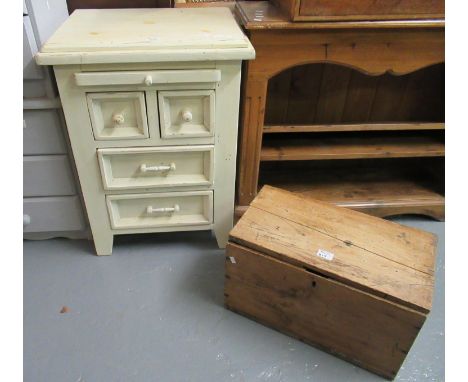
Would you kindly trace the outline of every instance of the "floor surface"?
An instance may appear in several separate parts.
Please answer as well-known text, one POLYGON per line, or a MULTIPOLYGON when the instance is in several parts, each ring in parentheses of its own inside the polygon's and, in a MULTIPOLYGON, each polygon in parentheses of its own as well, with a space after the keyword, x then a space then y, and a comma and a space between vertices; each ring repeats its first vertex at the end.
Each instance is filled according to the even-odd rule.
MULTIPOLYGON (((119 237, 115 240, 114 254, 109 257, 92 256, 92 245, 89 241, 60 239, 24 242, 24 382, 43 382, 190 381, 216 382, 229 381, 357 381, 384 381, 379 377, 328 354, 227 310, 223 306, 224 256, 209 232, 195 232, 119 237)), ((428 220, 401 218, 396 221, 436 233, 439 237, 434 306, 397 377, 396 381, 444 381, 444 224, 428 220)))

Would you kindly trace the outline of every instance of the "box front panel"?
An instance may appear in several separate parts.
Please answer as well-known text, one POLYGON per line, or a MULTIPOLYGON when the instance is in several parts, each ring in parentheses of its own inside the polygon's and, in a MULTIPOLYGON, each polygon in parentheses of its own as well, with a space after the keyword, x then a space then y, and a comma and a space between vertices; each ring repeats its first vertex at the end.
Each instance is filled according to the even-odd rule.
POLYGON ((306 270, 285 263, 232 243, 228 243, 226 257, 225 303, 227 307, 310 344, 316 345, 373 372, 388 378, 393 378, 397 373, 421 327, 426 319, 425 315, 389 302, 306 270))

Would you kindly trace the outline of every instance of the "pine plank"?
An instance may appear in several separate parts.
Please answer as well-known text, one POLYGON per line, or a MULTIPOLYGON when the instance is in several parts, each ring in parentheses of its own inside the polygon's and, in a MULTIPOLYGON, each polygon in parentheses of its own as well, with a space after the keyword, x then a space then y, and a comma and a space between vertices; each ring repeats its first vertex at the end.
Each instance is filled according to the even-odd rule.
POLYGON ((317 112, 317 106, 319 95, 320 86, 325 65, 323 64, 314 64, 310 65, 303 65, 298 67, 292 68, 291 87, 288 99, 288 106, 286 118, 282 123, 313 123, 317 112))
POLYGON ((341 122, 347 123, 368 122, 373 105, 377 87, 380 79, 379 77, 369 76, 357 71, 352 71, 348 90, 343 112, 341 122))
POLYGON ((436 236, 418 229, 407 227, 347 209, 339 208, 328 203, 307 199, 293 193, 269 186, 265 186, 250 205, 256 208, 261 209, 284 219, 298 223, 341 241, 349 242, 360 248, 364 248, 371 253, 388 260, 429 275, 433 275, 434 269, 436 242, 436 236))
POLYGON ((436 137, 422 135, 416 136, 390 136, 380 137, 367 135, 366 137, 338 137, 338 136, 315 138, 315 137, 299 139, 290 138, 278 139, 269 141, 265 140, 261 152, 261 161, 308 160, 339 159, 374 158, 430 157, 445 156, 445 146, 441 139, 436 137))
POLYGON ((288 107, 288 98, 291 85, 291 71, 283 71, 268 83, 268 96, 267 94, 268 101, 265 107, 265 115, 268 123, 285 123, 288 107))
POLYGON ((437 166, 434 160, 424 164, 405 159, 388 162, 370 164, 357 162, 342 162, 325 165, 311 165, 275 162, 268 166, 262 166, 260 173, 259 190, 266 184, 297 193, 303 196, 350 208, 381 207, 405 207, 409 208, 413 205, 444 206, 443 188, 439 183, 439 179, 431 173, 431 169, 437 166))
POLYGON ((421 130, 441 130, 445 129, 445 123, 441 122, 423 122, 401 123, 354 123, 332 124, 292 124, 292 121, 290 124, 276 125, 265 125, 263 131, 266 134, 274 133, 309 132, 334 132, 357 131, 398 131, 421 130))
POLYGON ((347 67, 335 65, 326 65, 324 69, 317 105, 317 110, 315 119, 315 123, 322 124, 331 124, 341 122, 346 99, 346 92, 341 90, 348 88, 352 70, 347 67))

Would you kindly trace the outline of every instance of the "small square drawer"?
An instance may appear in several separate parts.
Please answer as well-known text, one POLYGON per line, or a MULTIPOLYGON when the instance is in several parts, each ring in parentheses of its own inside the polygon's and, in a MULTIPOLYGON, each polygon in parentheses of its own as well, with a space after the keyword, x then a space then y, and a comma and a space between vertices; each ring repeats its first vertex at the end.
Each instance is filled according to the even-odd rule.
POLYGON ((87 99, 88 107, 95 140, 101 140, 136 139, 143 139, 149 137, 144 92, 110 92, 108 93, 87 93, 87 99))
POLYGON ((191 191, 189 192, 155 193, 151 194, 115 195, 110 195, 106 196, 107 203, 112 229, 118 229, 143 228, 188 226, 199 225, 207 225, 213 222, 213 191, 191 191))
POLYGON ((195 90, 191 91, 162 91, 158 92, 160 118, 161 136, 163 139, 193 137, 208 137, 213 136, 214 132, 215 94, 214 90, 195 90))
POLYGON ((185 186, 208 186, 212 184, 213 176, 213 146, 179 146, 177 147, 118 148, 112 149, 98 149, 98 158, 101 170, 104 187, 107 190, 142 188, 180 187, 185 186))

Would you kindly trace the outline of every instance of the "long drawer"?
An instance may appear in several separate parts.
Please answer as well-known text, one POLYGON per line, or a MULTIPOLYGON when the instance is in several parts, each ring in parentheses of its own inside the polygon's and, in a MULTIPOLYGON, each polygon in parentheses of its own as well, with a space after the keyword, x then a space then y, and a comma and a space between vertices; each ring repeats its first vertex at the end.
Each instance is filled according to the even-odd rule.
POLYGON ((127 148, 105 149, 98 149, 98 158, 101 170, 104 189, 109 190, 144 188, 179 187, 188 186, 210 186, 213 182, 213 146, 175 146, 167 147, 127 148))
POLYGON ((23 198, 23 232, 41 232, 74 231, 79 231, 85 229, 85 223, 80 202, 78 196, 63 196, 59 197, 49 197, 27 198, 23 198))
POLYGON ((67 149, 61 127, 58 111, 54 109, 48 109, 44 110, 24 110, 23 113, 23 155, 54 154, 67 154, 67 149))
POLYGON ((396 20, 444 18, 444 0, 350 0, 274 0, 273 2, 288 13, 293 21, 325 21, 348 20, 396 20))
POLYGON ((76 194, 73 174, 68 159, 67 155, 46 155, 44 156, 31 156, 23 157, 23 196, 27 197, 46 196, 63 196, 76 194))
POLYGON ((113 195, 106 196, 107 204, 112 228, 116 229, 173 227, 175 231, 179 226, 191 226, 208 225, 213 222, 213 191, 190 191, 186 192, 157 193, 147 194, 113 195))

